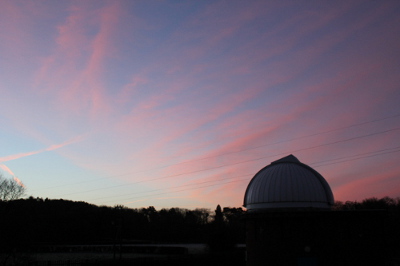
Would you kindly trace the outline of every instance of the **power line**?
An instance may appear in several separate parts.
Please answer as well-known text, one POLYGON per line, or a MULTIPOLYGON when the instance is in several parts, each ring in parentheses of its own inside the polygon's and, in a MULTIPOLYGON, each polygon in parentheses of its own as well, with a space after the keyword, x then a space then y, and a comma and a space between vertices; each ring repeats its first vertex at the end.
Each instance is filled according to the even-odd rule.
MULTIPOLYGON (((156 196, 168 194, 173 193, 181 192, 191 190, 195 190, 203 188, 210 187, 227 184, 230 183, 245 181, 248 181, 248 179, 238 179, 240 180, 236 180, 222 183, 218 184, 207 185, 194 188, 184 189, 179 190, 175 191, 164 192, 150 195, 148 196, 156 196)), ((136 197, 126 199, 126 200, 130 200, 140 198, 140 196, 136 196, 136 197)), ((103 204, 107 202, 103 202, 99 204, 103 204)), ((108 202, 110 202, 109 200, 108 202)))
MULTIPOLYGON (((175 191, 159 193, 150 195, 147 196, 153 196, 151 197, 162 195, 190 190, 195 190, 203 188, 210 187, 227 184, 230 183, 243 181, 247 181, 250 179, 246 178, 241 179, 232 181, 215 184, 209 185, 193 188, 184 189, 175 191)), ((387 153, 383 153, 381 154, 376 154, 374 155, 361 157, 350 160, 348 161, 351 161, 358 160, 363 158, 381 155, 387 153)), ((136 199, 142 197, 140 196, 136 196, 136 197, 124 199, 127 200, 131 200, 136 199)), ((327 165, 341 163, 339 162, 333 162, 333 163, 322 165, 321 166, 325 166, 327 165)), ((387 152, 388 153, 400 152, 400 150, 395 151, 387 152)), ((106 202, 102 202, 103 204, 112 201, 108 201, 106 202)), ((320 167, 319 166, 315 166, 318 167, 320 167)))
POLYGON ((345 156, 347 157, 341 157, 333 159, 331 159, 323 161, 314 162, 313 164, 322 164, 330 161, 341 160, 341 159, 346 158, 360 156, 368 154, 375 153, 385 152, 391 150, 395 150, 400 148, 400 146, 395 146, 397 147, 388 148, 374 151, 370 152, 358 153, 360 154, 345 156))
MULTIPOLYGON (((190 160, 180 162, 172 164, 162 166, 140 171, 133 172, 124 174, 110 176, 101 178, 97 178, 89 180, 67 184, 53 186, 41 189, 39 190, 45 190, 60 187, 64 187, 67 185, 72 185, 88 183, 96 181, 109 179, 111 178, 130 175, 160 169, 166 168, 172 166, 194 162, 212 158, 220 157, 226 155, 239 153, 260 148, 274 145, 293 141, 306 138, 329 133, 350 128, 359 126, 378 122, 393 118, 400 117, 400 114, 395 114, 397 115, 388 116, 381 118, 351 125, 320 132, 280 141, 243 149, 237 151, 233 151, 211 156, 190 160)), ((154 181, 159 179, 154 179, 147 181, 139 181, 139 183, 146 182, 154 181)), ((265 158, 275 156, 275 155, 267 156, 262 158, 265 158)), ((79 193, 65 194, 67 195, 78 194, 79 193)), ((286 153, 279 153, 278 156, 286 153)), ((297 152, 296 150, 291 152, 297 152)), ((188 174, 187 172, 183 174, 188 174)), ((166 176, 162 178, 167 178, 166 176)))
MULTIPOLYGON (((151 197, 168 194, 173 193, 182 192, 192 190, 197 190, 203 188, 216 186, 231 183, 244 181, 248 181, 248 178, 243 178, 245 179, 242 179, 231 181, 215 184, 191 188, 181 189, 182 190, 171 191, 159 193, 148 195, 145 197, 151 197)), ((397 151, 392 151, 384 153, 367 156, 360 157, 349 160, 350 161, 356 160, 368 157, 376 156, 388 153, 400 152, 400 150, 395 150, 397 151)), ((136 196, 134 197, 130 197, 124 200, 131 200, 136 199, 142 197, 140 196, 136 196)), ((339 162, 335 162, 327 164, 323 165, 323 166, 327 165, 341 163, 339 162)), ((107 201, 105 202, 101 202, 100 204, 111 202, 112 201, 107 201)), ((145 193, 152 192, 154 191, 146 191, 148 192, 143 192, 145 193)), ((145 200, 149 200, 152 198, 146 198, 148 199, 143 199, 145 200)), ((160 190, 165 190, 163 189, 157 189, 160 190)), ((180 187, 179 185, 178 187, 174 187, 176 188, 180 187)), ((165 188, 168 189, 172 189, 170 188, 165 188)), ((227 179, 231 179, 233 178, 229 178, 227 179)))
MULTIPOLYGON (((164 191, 170 189, 176 189, 187 186, 190 186, 202 184, 213 182, 219 182, 227 180, 235 179, 237 180, 225 182, 220 183, 194 187, 190 188, 186 188, 175 191, 171 191, 159 193, 148 195, 146 196, 155 196, 167 194, 172 193, 181 192, 189 190, 196 190, 202 188, 216 186, 234 182, 237 182, 247 180, 247 182, 249 178, 237 179, 238 177, 229 177, 231 178, 226 178, 217 180, 207 181, 194 184, 190 184, 165 188, 148 191, 142 192, 134 193, 134 195, 145 193, 149 193, 157 191, 164 191)), ((142 197, 143 196, 136 196, 134 197, 130 197, 124 200, 129 200, 142 197)), ((240 177, 247 176, 251 176, 254 174, 246 174, 239 176, 240 177)), ((102 202, 99 204, 102 204, 114 201, 115 200, 102 202)), ((126 196, 132 196, 132 194, 126 194, 126 196)), ((111 197, 106 197, 109 198, 111 197)))
MULTIPOLYGON (((365 158, 370 157, 391 153, 400 152, 400 145, 399 147, 384 149, 376 151, 371 152, 352 155, 334 159, 311 163, 310 165, 321 164, 314 166, 315 168, 322 166, 330 165, 345 162, 357 160, 365 158), (352 159, 348 159, 346 158, 357 157, 352 159), (342 160, 338 162, 334 162, 338 160, 342 160)), ((169 189, 176 189, 178 188, 202 184, 213 182, 218 182, 233 179, 244 176, 251 176, 255 174, 247 174, 239 176, 221 179, 194 183, 195 184, 188 184, 179 186, 175 186, 161 189, 146 191, 135 193, 135 195, 146 193, 149 193, 157 191, 161 191, 169 189)), ((171 193, 179 192, 189 190, 194 190, 199 189, 205 187, 209 187, 221 185, 232 182, 226 182, 222 183, 219 183, 205 186, 197 187, 182 189, 178 191, 174 191, 159 193, 154 194, 149 196, 156 196, 171 193)), ((122 196, 129 196, 133 194, 127 194, 122 196)), ((102 202, 102 204, 106 203, 112 201, 105 201, 107 202, 102 202)), ((136 196, 133 198, 138 198, 142 196, 136 196)), ((248 178, 244 179, 239 180, 248 180, 248 178)), ((98 199, 105 199, 103 197, 98 199)), ((129 199, 133 199, 130 196, 129 199)), ((95 198, 91 200, 96 200, 95 198)), ((118 197, 122 195, 118 195, 118 197)), ((106 197, 109 198, 111 197, 106 197)))
POLYGON ((133 173, 136 173, 145 172, 168 167, 181 164, 189 163, 194 161, 198 161, 223 156, 230 154, 233 154, 256 149, 263 147, 289 142, 297 140, 315 136, 323 134, 331 133, 337 131, 350 128, 382 121, 393 118, 398 117, 400 117, 400 114, 395 114, 397 115, 389 116, 377 119, 350 125, 348 126, 333 129, 316 133, 311 134, 298 137, 289 139, 261 145, 253 147, 242 149, 237 151, 233 151, 219 154, 218 155, 208 156, 192 160, 189 160, 167 165, 162 166, 145 170, 136 172, 133 173))
MULTIPOLYGON (((361 156, 351 159, 340 159, 342 160, 337 159, 335 160, 340 160, 336 162, 332 162, 327 164, 320 164, 313 167, 318 167, 330 165, 346 162, 349 162, 361 159, 383 155, 387 154, 400 152, 400 151, 399 147, 397 150, 388 151, 379 153, 377 154, 373 154, 369 155, 361 156)), ((355 156, 351 156, 349 157, 353 157, 355 156)))
MULTIPOLYGON (((130 185, 147 182, 156 181, 168 178, 197 173, 212 170, 214 170, 230 166, 247 163, 257 161, 262 159, 284 155, 289 153, 293 153, 313 149, 318 148, 335 144, 342 143, 355 140, 386 133, 394 131, 400 130, 400 128, 394 128, 392 129, 386 130, 355 137, 349 138, 328 143, 317 145, 310 147, 299 149, 289 152, 283 152, 271 155, 268 155, 256 158, 243 161, 238 161, 240 162, 226 164, 199 170, 188 172, 160 177, 146 180, 142 180, 134 182, 129 184, 130 185)), ((102 190, 126 186, 126 184, 120 184, 122 185, 111 186, 100 188, 93 189, 84 191, 64 194, 60 196, 66 196, 85 193, 102 190)))

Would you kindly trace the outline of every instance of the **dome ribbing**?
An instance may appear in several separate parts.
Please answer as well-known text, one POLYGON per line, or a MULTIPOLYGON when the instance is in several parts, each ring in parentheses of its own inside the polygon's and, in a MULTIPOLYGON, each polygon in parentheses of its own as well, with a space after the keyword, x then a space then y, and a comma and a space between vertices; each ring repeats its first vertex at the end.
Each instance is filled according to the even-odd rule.
POLYGON ((334 202, 333 195, 328 183, 319 173, 307 165, 302 163, 294 155, 290 155, 273 162, 259 171, 250 182, 246 190, 244 201, 244 205, 250 212, 254 211, 271 210, 280 208, 284 209, 291 208, 299 209, 308 208, 329 209, 334 202))

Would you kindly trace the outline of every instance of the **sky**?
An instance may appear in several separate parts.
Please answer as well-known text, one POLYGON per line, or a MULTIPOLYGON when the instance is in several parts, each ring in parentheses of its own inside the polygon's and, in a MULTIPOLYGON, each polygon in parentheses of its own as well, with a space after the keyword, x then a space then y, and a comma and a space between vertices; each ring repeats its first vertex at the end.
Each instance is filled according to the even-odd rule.
POLYGON ((153 206, 158 209, 176 207, 189 208, 242 207, 245 190, 252 177, 262 168, 271 162, 291 154, 323 175, 330 185, 336 200, 351 201, 374 197, 400 197, 400 1, 236 1, 100 1, 58 1, 0 0, 0 169, 3 176, 21 181, 26 188, 26 196, 54 199, 65 199, 109 206, 122 205, 132 208, 153 206))

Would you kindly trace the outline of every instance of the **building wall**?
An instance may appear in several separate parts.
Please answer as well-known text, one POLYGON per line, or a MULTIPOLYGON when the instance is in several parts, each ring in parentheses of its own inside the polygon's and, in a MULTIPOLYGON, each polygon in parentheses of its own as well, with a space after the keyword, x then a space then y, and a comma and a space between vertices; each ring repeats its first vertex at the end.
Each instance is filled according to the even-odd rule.
POLYGON ((386 224, 389 218, 387 213, 383 211, 374 211, 362 212, 352 211, 344 212, 322 211, 302 211, 298 212, 280 211, 250 214, 246 218, 247 266, 262 265, 372 265, 365 262, 381 261, 389 256, 391 243, 390 234, 386 224))

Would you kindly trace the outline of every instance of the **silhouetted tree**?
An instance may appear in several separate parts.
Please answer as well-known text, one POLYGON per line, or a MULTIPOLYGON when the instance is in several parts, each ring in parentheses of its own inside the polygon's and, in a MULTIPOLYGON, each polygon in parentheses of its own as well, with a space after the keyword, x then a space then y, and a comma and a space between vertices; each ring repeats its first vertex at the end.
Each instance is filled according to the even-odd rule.
POLYGON ((214 222, 217 224, 222 224, 224 220, 223 217, 221 206, 218 204, 215 211, 215 215, 214 222))
POLYGON ((354 201, 345 201, 347 202, 336 201, 332 209, 336 211, 363 210, 389 210, 393 211, 400 210, 400 198, 396 198, 384 197, 380 199, 379 199, 375 197, 371 197, 371 198, 364 199, 364 200, 360 202, 354 201))
POLYGON ((4 176, 0 174, 0 200, 5 201, 18 199, 19 198, 25 194, 25 188, 22 183, 15 181, 17 180, 9 179, 5 178, 4 176))
POLYGON ((202 208, 198 208, 194 210, 188 210, 186 211, 186 215, 185 217, 188 223, 199 225, 205 225, 209 223, 210 212, 208 209, 202 208))
MULTIPOLYGON (((231 231, 231 227, 223 212, 221 206, 217 205, 215 212, 214 219, 210 225, 209 240, 208 242, 211 252, 217 254, 230 253, 233 249, 235 244, 235 238, 231 231)), ((228 211, 229 208, 223 208, 228 211)))
POLYGON ((223 214, 225 222, 227 226, 227 231, 228 231, 227 235, 230 237, 232 242, 239 243, 244 243, 245 241, 245 225, 243 219, 242 220, 244 213, 245 213, 243 209, 239 207, 239 208, 224 207, 223 210, 223 214))

